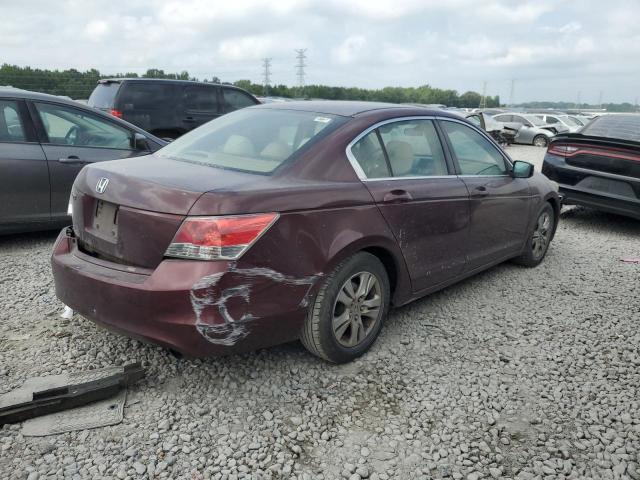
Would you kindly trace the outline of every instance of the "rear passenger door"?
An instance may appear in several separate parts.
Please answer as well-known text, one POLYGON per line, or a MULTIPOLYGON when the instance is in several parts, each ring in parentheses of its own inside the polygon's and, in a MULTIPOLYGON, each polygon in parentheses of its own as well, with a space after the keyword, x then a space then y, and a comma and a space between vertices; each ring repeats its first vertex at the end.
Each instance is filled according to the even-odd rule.
POLYGON ((22 100, 11 98, 0 98, 0 224, 31 222, 48 222, 50 218, 50 203, 49 176, 46 159, 42 148, 38 142, 26 108, 26 103, 22 100))
POLYGON ((528 179, 513 178, 510 173, 510 166, 500 149, 481 132, 464 123, 440 118, 439 122, 445 135, 460 178, 467 187, 470 198, 470 222, 467 261, 467 270, 471 271, 518 254, 522 247, 527 231, 531 199, 528 179))
POLYGON ((83 109, 77 109, 68 105, 45 102, 32 102, 31 107, 32 115, 40 130, 42 147, 46 157, 49 171, 51 190, 51 215, 53 220, 65 219, 72 185, 77 175, 84 165, 94 162, 124 158, 142 154, 133 149, 133 132, 102 117, 91 113, 83 109))
POLYGON ((220 112, 218 97, 218 93, 219 87, 215 85, 201 85, 196 84, 192 85, 188 85, 184 87, 184 101, 185 115, 183 119, 183 125, 186 130, 191 130, 219 116, 220 112))
POLYGON ((465 267, 465 246, 469 216, 467 190, 463 181, 453 174, 452 166, 446 156, 433 121, 427 118, 417 118, 384 123, 356 139, 349 148, 349 156, 394 234, 404 256, 411 278, 415 293, 441 284, 460 274, 465 267))

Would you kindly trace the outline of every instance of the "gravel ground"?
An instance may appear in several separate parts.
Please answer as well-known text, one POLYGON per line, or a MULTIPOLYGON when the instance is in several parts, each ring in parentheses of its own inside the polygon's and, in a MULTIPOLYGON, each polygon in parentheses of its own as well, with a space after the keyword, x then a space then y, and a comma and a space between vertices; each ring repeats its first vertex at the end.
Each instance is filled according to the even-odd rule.
MULTIPOLYGON (((545 262, 534 270, 505 264, 393 312, 373 350, 356 362, 336 367, 310 356, 300 344, 290 344, 245 355, 205 360, 180 360, 161 349, 109 333, 75 315, 70 321, 60 318, 62 307, 54 295, 48 259, 55 233, 0 237, 0 393, 10 391, 29 377, 90 369, 141 359, 149 371, 146 379, 130 390, 123 423, 110 427, 41 438, 22 437, 19 424, 0 428, 0 478, 130 478, 401 479, 460 478, 561 479, 640 479, 640 287, 640 265, 621 263, 621 256, 640 255, 640 222, 580 209, 564 211, 562 222, 545 262)), ((541 149, 510 147, 513 158, 539 160, 541 149)))

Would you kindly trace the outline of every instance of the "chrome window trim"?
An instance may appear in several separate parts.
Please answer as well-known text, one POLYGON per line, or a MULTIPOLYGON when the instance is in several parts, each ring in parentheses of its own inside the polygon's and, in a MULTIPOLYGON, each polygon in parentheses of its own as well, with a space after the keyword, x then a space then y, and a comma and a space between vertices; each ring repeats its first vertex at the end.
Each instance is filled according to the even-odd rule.
MULTIPOLYGON (((391 177, 368 178, 364 172, 364 171, 351 151, 353 145, 372 131, 384 125, 397 122, 419 120, 435 120, 437 116, 410 116, 406 117, 398 117, 381 121, 369 127, 356 136, 347 146, 345 150, 348 159, 355 171, 359 179, 364 182, 369 181, 412 179, 438 178, 434 176, 421 176, 391 177)), ((446 179, 456 175, 447 175, 446 179)))
MULTIPOLYGON (((442 176, 416 176, 368 178, 356 159, 351 150, 356 143, 371 132, 381 126, 392 123, 416 120, 430 120, 435 121, 440 120, 449 121, 462 124, 474 130, 479 133, 490 142, 506 162, 508 168, 512 168, 512 161, 493 140, 488 134, 470 123, 465 121, 449 117, 443 117, 431 115, 427 116, 411 116, 394 118, 381 121, 369 127, 356 136, 347 146, 345 150, 346 155, 351 165, 359 179, 363 182, 382 181, 390 181, 420 179, 437 179, 461 177, 510 177, 510 174, 490 175, 461 175, 453 174, 442 176)), ((441 147, 445 150, 445 145, 441 143, 441 147)))

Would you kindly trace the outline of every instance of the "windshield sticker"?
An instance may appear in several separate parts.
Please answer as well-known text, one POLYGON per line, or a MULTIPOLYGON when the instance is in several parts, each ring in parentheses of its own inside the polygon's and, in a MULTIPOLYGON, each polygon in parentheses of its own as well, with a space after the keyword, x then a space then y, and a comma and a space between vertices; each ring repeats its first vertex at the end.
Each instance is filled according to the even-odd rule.
POLYGON ((324 123, 328 123, 332 120, 330 118, 324 117, 315 117, 314 120, 315 122, 324 123))

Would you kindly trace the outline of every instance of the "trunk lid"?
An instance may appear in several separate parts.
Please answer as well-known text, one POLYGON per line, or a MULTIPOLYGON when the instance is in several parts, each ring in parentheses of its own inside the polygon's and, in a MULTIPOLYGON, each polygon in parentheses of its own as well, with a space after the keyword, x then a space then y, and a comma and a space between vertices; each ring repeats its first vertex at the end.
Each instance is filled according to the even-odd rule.
POLYGON ((73 223, 80 250, 84 253, 100 259, 120 264, 153 269, 162 261, 165 252, 183 220, 196 202, 204 193, 213 189, 231 190, 255 183, 265 177, 176 161, 163 157, 151 156, 97 163, 83 169, 76 179, 70 199, 73 210, 73 223))
POLYGON ((567 134, 557 137, 549 148, 552 153, 555 146, 569 147, 572 151, 562 155, 568 165, 611 174, 631 177, 640 179, 640 143, 631 141, 578 134, 567 134))

